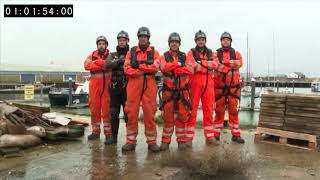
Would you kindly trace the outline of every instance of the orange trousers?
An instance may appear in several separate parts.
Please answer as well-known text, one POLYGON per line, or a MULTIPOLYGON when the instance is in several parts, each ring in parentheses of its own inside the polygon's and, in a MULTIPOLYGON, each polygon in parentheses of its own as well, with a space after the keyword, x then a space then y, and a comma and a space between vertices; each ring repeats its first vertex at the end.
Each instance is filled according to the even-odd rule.
POLYGON ((111 128, 110 103, 109 87, 110 83, 110 79, 111 78, 106 75, 105 80, 105 86, 103 91, 103 78, 102 74, 98 74, 96 75, 100 77, 91 77, 89 83, 89 106, 91 114, 91 118, 92 132, 94 134, 100 134, 100 132, 101 120, 102 120, 104 128, 104 134, 107 135, 111 135, 112 133, 111 128))
MULTIPOLYGON (((191 113, 187 106, 184 105, 181 100, 178 100, 177 105, 178 108, 176 112, 174 106, 174 102, 170 101, 164 105, 163 110, 163 123, 162 142, 164 142, 170 144, 171 142, 171 137, 175 129, 176 138, 177 142, 186 142, 187 139, 186 134, 187 123, 189 120, 191 113)), ((163 100, 169 99, 172 95, 172 92, 168 91, 163 91, 162 96, 163 100)), ((184 91, 183 94, 186 99, 189 99, 189 95, 187 91, 184 91)))
POLYGON ((136 138, 138 134, 138 126, 140 105, 142 102, 143 116, 145 131, 146 141, 148 144, 152 144, 156 143, 157 133, 155 115, 157 108, 156 100, 157 90, 157 85, 154 76, 146 76, 145 80, 144 75, 139 77, 132 77, 128 78, 127 91, 127 99, 125 107, 125 113, 127 113, 128 120, 127 124, 127 144, 136 144, 137 141, 136 138))
MULTIPOLYGON (((225 114, 226 106, 227 106, 229 116, 229 126, 231 130, 232 135, 235 136, 240 136, 239 122, 238 111, 237 106, 238 108, 238 100, 236 97, 230 96, 227 97, 227 105, 225 103, 226 101, 225 96, 221 96, 216 102, 216 108, 215 110, 216 114, 214 124, 214 130, 215 136, 220 136, 223 126, 225 114)), ((236 88, 231 88, 230 91, 233 94, 240 95, 240 90, 236 91, 236 88)), ((216 97, 219 97, 222 93, 222 89, 215 89, 216 97)))

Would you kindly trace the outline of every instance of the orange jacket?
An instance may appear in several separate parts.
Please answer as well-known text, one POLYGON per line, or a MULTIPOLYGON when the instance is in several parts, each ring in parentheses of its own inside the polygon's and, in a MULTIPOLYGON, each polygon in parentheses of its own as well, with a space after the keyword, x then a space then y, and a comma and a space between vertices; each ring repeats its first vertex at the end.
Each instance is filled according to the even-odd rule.
MULTIPOLYGON (((125 59, 124 70, 125 74, 130 78, 131 77, 137 77, 142 75, 145 73, 151 73, 155 74, 158 72, 159 66, 159 57, 160 55, 158 51, 156 50, 154 50, 154 57, 153 55, 154 64, 150 65, 144 64, 139 65, 139 67, 138 69, 132 68, 131 63, 131 51, 128 51, 125 59)), ((151 52, 152 50, 150 46, 149 45, 145 52, 143 52, 137 45, 136 49, 137 61, 139 62, 146 61, 147 59, 148 52, 151 52)))
MULTIPOLYGON (((106 52, 102 55, 104 56, 99 56, 98 51, 94 51, 91 55, 88 56, 84 62, 84 66, 85 70, 90 71, 92 73, 98 74, 103 72, 102 69, 106 62, 105 61, 106 57, 108 56, 109 52, 107 49, 106 52)), ((110 70, 106 71, 108 72, 112 71, 110 70)))
POLYGON ((224 86, 225 83, 230 86, 230 82, 232 86, 237 85, 239 84, 240 78, 240 74, 239 70, 243 65, 243 61, 240 52, 236 51, 234 51, 234 56, 235 54, 234 60, 231 56, 231 50, 222 50, 221 48, 222 52, 222 64, 223 64, 229 68, 229 70, 226 74, 226 79, 224 83, 223 80, 223 74, 219 72, 215 72, 215 83, 216 87, 220 87, 224 86))
POLYGON ((211 72, 214 70, 221 72, 227 72, 229 68, 224 65, 219 63, 219 61, 217 57, 217 55, 213 50, 212 53, 212 60, 208 61, 208 56, 205 54, 201 52, 198 53, 200 58, 200 62, 196 62, 196 61, 193 54, 192 50, 190 50, 187 55, 187 59, 192 62, 195 62, 194 65, 194 70, 195 74, 206 74, 208 69, 210 73, 211 72))
POLYGON ((175 78, 180 77, 180 82, 179 86, 182 87, 184 87, 189 81, 189 76, 193 74, 193 63, 189 60, 186 58, 185 62, 185 66, 179 66, 178 61, 179 63, 179 58, 177 54, 175 55, 174 56, 171 50, 167 51, 169 52, 165 52, 174 59, 173 60, 172 62, 167 62, 165 55, 165 54, 160 57, 160 68, 163 74, 163 83, 167 85, 170 88, 176 88, 174 85, 175 78))

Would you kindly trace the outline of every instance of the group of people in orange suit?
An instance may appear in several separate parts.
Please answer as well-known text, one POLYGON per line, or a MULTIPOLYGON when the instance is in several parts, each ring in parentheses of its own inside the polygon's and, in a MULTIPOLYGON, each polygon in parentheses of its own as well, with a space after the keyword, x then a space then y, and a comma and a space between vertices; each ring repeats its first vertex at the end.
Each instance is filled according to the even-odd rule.
POLYGON ((142 106, 143 118, 146 140, 149 150, 153 152, 165 151, 169 148, 174 131, 178 145, 178 149, 182 150, 190 148, 194 137, 199 103, 201 99, 203 115, 203 130, 207 145, 219 145, 221 132, 223 128, 225 113, 227 109, 229 116, 229 126, 231 130, 233 142, 242 144, 246 141, 241 137, 239 126, 238 105, 240 97, 240 76, 239 69, 243 66, 242 55, 232 47, 232 35, 225 31, 220 38, 222 47, 214 51, 206 47, 207 38, 206 34, 200 30, 196 33, 194 39, 196 46, 186 53, 180 51, 181 39, 180 35, 174 32, 169 35, 168 42, 169 50, 160 55, 158 51, 151 45, 149 40, 151 36, 150 31, 147 27, 140 27, 137 33, 139 45, 129 48, 129 34, 123 30, 117 35, 118 43, 116 52, 110 53, 108 49, 108 40, 103 36, 99 36, 96 41, 97 50, 87 57, 84 63, 85 70, 90 71, 91 75, 89 86, 89 105, 91 116, 92 133, 88 137, 89 141, 100 138, 101 122, 106 137, 105 144, 116 144, 119 126, 119 113, 122 105, 126 123, 126 143, 122 147, 122 151, 134 151, 137 143, 140 105, 142 106), (163 123, 161 145, 157 145, 157 128, 155 116, 158 108, 162 111, 163 123), (162 71, 163 86, 158 91, 155 73, 162 71), (157 106, 157 92, 159 97, 157 106))

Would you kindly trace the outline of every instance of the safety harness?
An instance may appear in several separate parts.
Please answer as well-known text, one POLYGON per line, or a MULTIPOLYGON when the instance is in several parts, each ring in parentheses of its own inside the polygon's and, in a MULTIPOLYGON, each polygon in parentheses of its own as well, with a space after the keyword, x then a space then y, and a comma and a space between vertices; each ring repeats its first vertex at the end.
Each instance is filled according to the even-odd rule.
MULTIPOLYGON (((184 87, 180 87, 180 76, 176 77, 174 76, 174 72, 172 71, 167 74, 168 75, 172 78, 174 78, 174 83, 173 81, 174 87, 175 88, 170 88, 165 84, 164 83, 162 89, 158 91, 159 100, 160 104, 159 109, 160 110, 162 111, 164 106, 171 101, 173 101, 174 105, 174 111, 177 112, 178 110, 178 101, 181 100, 182 104, 186 106, 190 111, 191 109, 191 104, 190 99, 186 99, 186 97, 184 95, 184 91, 187 91, 189 95, 187 96, 190 97, 190 93, 189 89, 190 89, 189 85, 187 83, 184 87), (169 98, 165 99, 162 98, 161 93, 166 91, 171 92, 171 96, 169 98)), ((184 65, 186 60, 186 56, 185 53, 181 52, 179 52, 178 55, 179 62, 184 65)), ((166 62, 172 62, 174 61, 173 58, 168 51, 164 53, 164 54, 166 62)))
MULTIPOLYGON (((106 85, 105 78, 105 72, 106 71, 102 70, 103 78, 103 87, 102 91, 100 95, 101 98, 105 90, 105 83, 106 85)), ((94 57, 94 53, 97 51, 93 51, 92 56, 91 54, 92 60, 93 61, 94 61, 98 58, 94 57)), ((107 56, 106 56, 102 59, 106 60, 107 58, 107 56)), ((91 74, 95 74, 95 72, 90 72, 91 74)))
MULTIPOLYGON (((141 64, 145 64, 150 65, 154 64, 154 48, 155 47, 151 46, 151 51, 149 51, 147 55, 147 59, 146 60, 142 60, 138 61, 137 58, 137 54, 136 52, 137 46, 133 46, 130 51, 131 53, 131 57, 130 61, 131 65, 134 64, 140 65, 141 64)), ((156 76, 152 73, 147 73, 145 72, 143 76, 143 89, 141 94, 140 99, 141 100, 145 91, 147 88, 147 76, 156 76)))
POLYGON ((203 96, 207 88, 208 82, 208 78, 210 69, 209 69, 202 64, 201 61, 202 60, 212 61, 213 60, 212 55, 212 50, 207 48, 205 48, 204 53, 206 56, 207 54, 207 59, 205 58, 200 58, 199 53, 199 52, 196 48, 192 48, 191 50, 194 58, 196 62, 202 66, 202 67, 206 68, 207 72, 206 73, 206 82, 205 87, 202 93, 201 92, 201 97, 203 96))
MULTIPOLYGON (((222 89, 222 94, 218 96, 216 96, 215 101, 217 101, 223 97, 225 97, 225 105, 229 104, 228 103, 228 96, 230 96, 238 99, 239 100, 240 100, 240 96, 237 95, 237 93, 241 88, 240 84, 232 85, 234 76, 234 71, 235 70, 231 69, 231 78, 229 86, 226 81, 226 79, 227 73, 222 73, 222 81, 224 85, 222 86, 214 87, 217 89, 222 89), (232 94, 231 89, 232 88, 236 88, 236 89, 232 94)), ((224 49, 220 48, 217 50, 217 54, 220 64, 223 64, 223 50, 224 49)), ((232 48, 230 48, 230 60, 234 60, 236 59, 235 50, 232 48)))

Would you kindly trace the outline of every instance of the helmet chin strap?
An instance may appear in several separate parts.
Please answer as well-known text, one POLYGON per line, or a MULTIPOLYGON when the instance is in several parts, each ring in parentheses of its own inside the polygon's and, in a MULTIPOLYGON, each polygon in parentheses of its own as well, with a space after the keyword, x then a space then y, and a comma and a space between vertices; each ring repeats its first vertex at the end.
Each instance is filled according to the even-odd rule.
POLYGON ((196 48, 198 51, 204 51, 206 48, 206 46, 200 47, 197 45, 196 48))
POLYGON ((230 50, 231 48, 231 43, 230 46, 224 47, 226 46, 222 46, 222 49, 225 50, 230 50))

